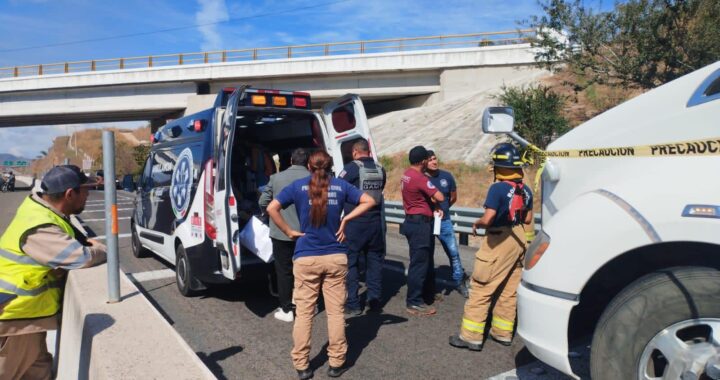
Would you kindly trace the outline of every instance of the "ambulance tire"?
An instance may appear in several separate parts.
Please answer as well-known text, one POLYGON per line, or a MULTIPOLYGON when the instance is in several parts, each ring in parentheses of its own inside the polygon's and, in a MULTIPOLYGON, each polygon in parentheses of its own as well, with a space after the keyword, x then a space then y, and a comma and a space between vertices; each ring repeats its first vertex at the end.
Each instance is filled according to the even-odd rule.
POLYGON ((134 222, 131 225, 131 244, 133 256, 137 258, 141 258, 149 256, 149 250, 143 247, 140 241, 134 222))
POLYGON ((632 379, 639 377, 641 357, 645 349, 660 332, 680 322, 702 319, 720 319, 720 272, 716 269, 704 267, 675 267, 657 271, 640 278, 621 291, 611 302, 600 317, 592 339, 590 363, 591 378, 596 380, 611 379, 632 379))
POLYGON ((176 282, 179 292, 186 297, 192 297, 202 294, 201 290, 205 289, 203 285, 198 280, 194 278, 192 269, 188 260, 186 252, 181 243, 176 249, 176 282))

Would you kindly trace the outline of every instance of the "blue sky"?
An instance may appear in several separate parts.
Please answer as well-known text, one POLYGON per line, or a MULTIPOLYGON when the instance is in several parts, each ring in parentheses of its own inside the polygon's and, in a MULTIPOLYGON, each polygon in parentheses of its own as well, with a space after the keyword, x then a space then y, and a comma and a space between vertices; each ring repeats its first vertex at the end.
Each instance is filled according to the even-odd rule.
MULTIPOLYGON (((0 35, 6 36, 0 39, 0 67, 96 59, 217 50, 329 42, 512 30, 518 27, 517 22, 541 11, 535 0, 316 0, 279 1, 275 0, 126 0, 122 1, 88 0, 0 0, 0 35)), ((32 158, 51 144, 52 138, 66 133, 66 126, 0 129, 0 152, 18 154, 32 158)), ((139 123, 113 123, 118 126, 129 127, 139 123)), ((98 125, 83 125, 70 128, 98 127, 98 125)))

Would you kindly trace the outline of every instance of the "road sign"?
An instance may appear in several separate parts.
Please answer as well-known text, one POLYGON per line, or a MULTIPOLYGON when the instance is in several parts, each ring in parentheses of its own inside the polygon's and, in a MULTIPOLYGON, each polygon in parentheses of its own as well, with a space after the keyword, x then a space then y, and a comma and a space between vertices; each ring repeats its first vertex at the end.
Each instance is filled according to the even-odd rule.
POLYGON ((2 161, 2 166, 15 167, 25 167, 29 165, 29 161, 25 160, 6 160, 2 161))

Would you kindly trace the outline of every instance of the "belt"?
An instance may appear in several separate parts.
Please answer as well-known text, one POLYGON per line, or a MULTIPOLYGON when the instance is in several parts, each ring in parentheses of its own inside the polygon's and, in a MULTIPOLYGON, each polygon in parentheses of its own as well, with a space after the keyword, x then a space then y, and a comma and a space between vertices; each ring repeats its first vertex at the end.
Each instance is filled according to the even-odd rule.
POLYGON ((434 219, 433 218, 429 216, 418 214, 410 214, 405 216, 405 220, 424 222, 430 222, 434 219))
POLYGON ((492 229, 488 229, 487 228, 486 233, 492 235, 498 235, 504 233, 502 232, 512 231, 512 229, 516 226, 501 226, 499 227, 493 227, 492 229))

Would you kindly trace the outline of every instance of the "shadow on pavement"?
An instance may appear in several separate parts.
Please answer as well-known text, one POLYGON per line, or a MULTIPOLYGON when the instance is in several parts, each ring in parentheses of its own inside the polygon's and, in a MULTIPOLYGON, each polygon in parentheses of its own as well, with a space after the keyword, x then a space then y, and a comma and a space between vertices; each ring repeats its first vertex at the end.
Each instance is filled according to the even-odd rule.
POLYGON ((80 350, 80 362, 78 368, 78 379, 88 379, 92 352, 93 338, 101 332, 110 327, 115 323, 115 319, 108 314, 100 313, 92 313, 85 316, 83 324, 82 335, 82 340, 80 350))
POLYGON ((237 346, 233 346, 207 354, 203 352, 195 352, 198 356, 203 362, 218 379, 229 379, 223 373, 223 369, 218 363, 239 353, 243 351, 243 347, 238 345, 237 346))

